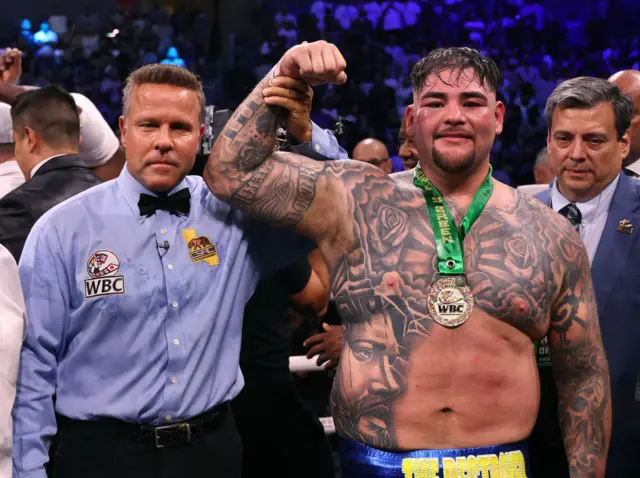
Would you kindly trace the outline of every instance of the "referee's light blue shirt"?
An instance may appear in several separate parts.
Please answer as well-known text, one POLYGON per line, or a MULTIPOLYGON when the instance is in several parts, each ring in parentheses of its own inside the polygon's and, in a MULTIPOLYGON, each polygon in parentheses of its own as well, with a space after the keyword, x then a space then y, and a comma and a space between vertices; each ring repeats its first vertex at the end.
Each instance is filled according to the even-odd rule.
POLYGON ((111 416, 125 421, 160 425, 188 419, 236 396, 244 384, 238 363, 244 305, 253 292, 260 275, 267 275, 307 253, 314 245, 290 231, 272 228, 215 199, 200 177, 187 177, 172 193, 188 187, 191 194, 191 211, 188 217, 177 217, 160 210, 152 217, 141 217, 137 205, 140 193, 151 194, 128 173, 126 166, 119 178, 86 191, 55 207, 38 221, 27 239, 19 266, 29 325, 22 353, 14 412, 14 477, 46 477, 43 465, 48 461, 48 449, 56 429, 55 412, 81 421, 111 416), (56 394, 55 411, 52 396, 56 394))

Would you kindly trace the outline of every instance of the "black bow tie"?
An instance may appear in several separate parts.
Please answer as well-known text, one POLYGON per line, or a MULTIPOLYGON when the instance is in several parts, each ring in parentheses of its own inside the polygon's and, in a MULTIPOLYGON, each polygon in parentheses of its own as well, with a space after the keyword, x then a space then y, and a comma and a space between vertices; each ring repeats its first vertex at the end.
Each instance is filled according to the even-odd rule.
POLYGON ((173 215, 188 215, 190 211, 190 193, 188 187, 174 194, 169 196, 162 194, 157 197, 142 193, 138 203, 140 215, 149 217, 155 214, 157 210, 164 210, 173 215))
POLYGON ((574 227, 579 232, 579 227, 581 223, 582 216, 580 211, 574 203, 571 203, 559 210, 558 213, 562 215, 569 220, 569 221, 574 227))

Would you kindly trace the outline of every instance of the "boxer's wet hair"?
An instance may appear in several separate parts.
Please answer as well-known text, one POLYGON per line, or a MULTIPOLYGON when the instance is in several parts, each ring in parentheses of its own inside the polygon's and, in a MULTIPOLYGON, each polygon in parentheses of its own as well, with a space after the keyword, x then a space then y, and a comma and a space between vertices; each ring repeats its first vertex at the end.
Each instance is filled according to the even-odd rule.
POLYGON ((74 99, 69 93, 59 86, 55 85, 49 85, 44 87, 30 90, 18 95, 12 104, 10 112, 13 130, 17 133, 20 138, 24 137, 26 127, 30 128, 38 134, 44 143, 52 147, 78 146, 80 139, 80 127, 79 112, 74 99))
POLYGON ((629 96, 623 93, 617 85, 604 79, 589 77, 577 77, 565 81, 556 87, 548 98, 545 110, 546 120, 550 131, 552 124, 553 114, 556 109, 591 109, 602 103, 611 103, 615 116, 615 125, 617 133, 617 139, 621 140, 625 132, 629 129, 633 113, 633 103, 629 96))
POLYGON ((481 85, 487 85, 491 92, 495 93, 502 87, 503 76, 502 72, 493 60, 483 55, 477 50, 466 47, 453 47, 449 48, 440 48, 433 50, 415 64, 410 76, 414 92, 417 96, 424 87, 429 76, 434 74, 442 81, 441 73, 444 71, 455 70, 459 73, 453 77, 458 82, 465 69, 472 69, 475 75, 470 80, 477 79, 481 85))
POLYGON ((126 117, 129 107, 133 90, 138 86, 145 84, 169 85, 188 89, 194 91, 198 96, 200 107, 200 124, 204 123, 206 99, 201 82, 197 75, 185 68, 167 64, 156 64, 145 65, 132 72, 127 79, 123 91, 123 115, 126 117))

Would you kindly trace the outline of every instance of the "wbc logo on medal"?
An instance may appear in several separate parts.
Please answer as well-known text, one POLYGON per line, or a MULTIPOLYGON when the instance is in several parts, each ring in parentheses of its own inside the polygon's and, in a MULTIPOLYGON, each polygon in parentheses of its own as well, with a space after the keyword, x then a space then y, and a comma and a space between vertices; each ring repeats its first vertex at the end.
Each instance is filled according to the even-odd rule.
POLYGON ((446 327, 455 327, 464 323, 470 315, 473 307, 473 297, 470 290, 466 284, 460 285, 456 277, 447 277, 445 276, 434 282, 429 293, 429 308, 432 318, 438 323, 446 327))

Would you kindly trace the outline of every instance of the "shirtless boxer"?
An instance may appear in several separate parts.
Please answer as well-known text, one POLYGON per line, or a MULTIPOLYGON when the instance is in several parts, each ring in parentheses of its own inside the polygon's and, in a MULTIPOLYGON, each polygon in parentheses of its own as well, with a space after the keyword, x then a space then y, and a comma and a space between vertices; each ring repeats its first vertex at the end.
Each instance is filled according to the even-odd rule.
POLYGON ((505 106, 495 98, 503 75, 493 62, 468 48, 436 49, 416 65, 412 74, 414 103, 407 112, 407 130, 418 153, 421 169, 388 176, 373 166, 353 161, 319 163, 291 153, 274 152, 277 108, 283 105, 282 87, 305 91, 306 85, 346 82, 345 61, 334 45, 320 42, 293 47, 238 108, 213 149, 204 175, 215 196, 270 222, 297 229, 317 242, 331 270, 332 290, 344 323, 343 349, 331 396, 332 412, 341 439, 343 476, 372 477, 518 477, 529 476, 525 441, 535 423, 539 400, 539 383, 534 356, 534 342, 548 333, 559 396, 560 421, 572 477, 603 477, 610 432, 610 394, 607 362, 602 346, 587 254, 577 233, 566 220, 534 200, 492 179, 488 158, 496 134, 501 132, 505 106))

